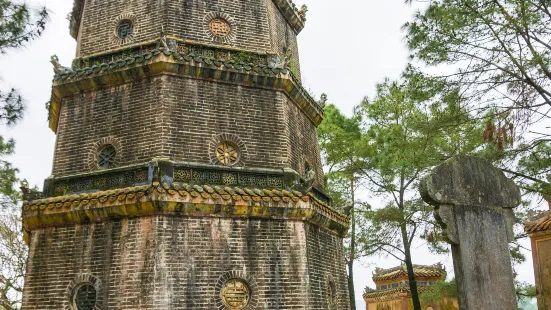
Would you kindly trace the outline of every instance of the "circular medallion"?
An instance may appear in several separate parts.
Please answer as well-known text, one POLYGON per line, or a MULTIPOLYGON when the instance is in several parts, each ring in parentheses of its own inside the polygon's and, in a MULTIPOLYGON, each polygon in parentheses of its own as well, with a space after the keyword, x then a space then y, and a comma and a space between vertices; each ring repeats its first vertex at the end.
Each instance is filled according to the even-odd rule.
POLYGON ((110 37, 112 43, 117 45, 121 45, 126 44, 133 41, 134 37, 139 31, 139 24, 133 14, 128 13, 124 13, 115 18, 112 23, 113 27, 113 30, 110 37))
POLYGON ((244 309, 248 305, 250 298, 250 291, 248 286, 243 280, 237 279, 232 279, 225 283, 221 291, 221 295, 224 305, 228 308, 232 310, 240 310, 244 309))
POLYGON ((216 156, 218 161, 224 165, 229 166, 233 165, 237 162, 239 158, 239 154, 236 146, 229 142, 225 141, 222 141, 218 146, 216 152, 216 156))
POLYGON ((77 288, 74 295, 73 306, 75 310, 94 310, 96 303, 96 290, 94 286, 90 284, 86 284, 77 288))
POLYGON ((120 21, 117 27, 117 35, 120 39, 124 40, 130 37, 133 33, 133 23, 130 19, 125 19, 120 21))
POLYGON ((225 37, 229 35, 231 31, 231 27, 227 21, 221 18, 215 18, 210 21, 209 26, 210 30, 215 36, 220 37, 225 37))
POLYGON ((114 146, 110 145, 106 145, 99 151, 98 158, 98 167, 102 169, 106 169, 113 168, 115 165, 116 150, 114 146))

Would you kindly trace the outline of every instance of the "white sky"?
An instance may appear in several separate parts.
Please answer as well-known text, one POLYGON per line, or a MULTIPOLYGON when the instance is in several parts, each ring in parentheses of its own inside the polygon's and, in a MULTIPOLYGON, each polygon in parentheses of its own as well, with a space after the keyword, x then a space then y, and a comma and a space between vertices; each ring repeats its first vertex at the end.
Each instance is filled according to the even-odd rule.
MULTIPOLYGON (((299 36, 300 55, 303 84, 318 96, 323 92, 328 93, 329 101, 334 103, 346 113, 350 114, 354 105, 358 104, 365 95, 372 96, 375 90, 375 85, 386 77, 397 78, 407 62, 407 52, 400 27, 415 13, 413 8, 404 4, 404 0, 303 0, 309 7, 307 26, 299 36)), ((27 100, 27 110, 24 120, 13 128, 0 128, 0 135, 16 139, 16 155, 9 159, 20 169, 19 177, 28 179, 31 186, 42 188, 43 180, 51 174, 55 134, 48 128, 45 104, 49 100, 53 75, 52 66, 49 62, 51 55, 57 54, 62 65, 69 66, 75 54, 76 43, 69 34, 67 16, 72 8, 72 0, 27 0, 31 4, 45 4, 51 11, 51 19, 43 36, 22 50, 12 51, 5 55, 0 55, 0 88, 17 87, 27 100)), ((375 266, 386 268, 398 265, 396 259, 373 257, 355 268, 355 287, 358 310, 365 308, 361 295, 366 285, 373 286, 371 276, 375 266)), ((450 256, 440 257, 429 254, 423 245, 414 250, 414 263, 421 264, 445 263, 449 272, 454 272, 450 256)), ((519 280, 534 283, 531 253, 527 253, 527 261, 517 269, 519 280)), ((371 204, 378 205, 377 200, 369 199, 371 204)), ((530 247, 529 242, 524 242, 526 248, 530 247)))

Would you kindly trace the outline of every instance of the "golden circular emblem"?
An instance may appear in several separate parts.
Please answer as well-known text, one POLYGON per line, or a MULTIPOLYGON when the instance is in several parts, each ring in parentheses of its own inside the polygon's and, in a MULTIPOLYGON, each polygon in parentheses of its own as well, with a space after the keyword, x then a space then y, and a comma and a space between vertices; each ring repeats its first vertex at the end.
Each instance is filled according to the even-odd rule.
POLYGON ((229 23, 225 20, 221 18, 215 18, 211 20, 209 24, 210 30, 213 34, 219 37, 224 37, 229 35, 231 30, 229 23))
POLYGON ((217 148, 216 152, 216 156, 219 162, 225 165, 229 166, 234 164, 238 162, 239 154, 236 147, 231 143, 227 142, 221 142, 217 148))
POLYGON ((225 283, 221 291, 221 295, 224 305, 228 308, 232 310, 241 310, 245 308, 248 304, 250 299, 250 293, 248 285, 242 280, 238 279, 232 279, 225 283))

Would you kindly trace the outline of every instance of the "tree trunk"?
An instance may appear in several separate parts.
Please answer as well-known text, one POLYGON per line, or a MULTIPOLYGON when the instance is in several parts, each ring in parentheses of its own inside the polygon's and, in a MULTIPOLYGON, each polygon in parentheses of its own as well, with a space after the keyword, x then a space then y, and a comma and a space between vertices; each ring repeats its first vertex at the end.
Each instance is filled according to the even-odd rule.
POLYGON ((348 266, 348 283, 349 289, 350 309, 352 310, 356 310, 355 299, 354 283, 353 276, 353 261, 349 261, 347 264, 348 266))
POLYGON ((414 273, 412 261, 411 257, 410 246, 407 233, 406 225, 402 223, 401 227, 402 237, 404 245, 405 258, 404 262, 405 262, 408 274, 409 285, 413 304, 414 310, 422 310, 418 291, 417 284, 414 273))
POLYGON ((354 180, 352 177, 350 180, 351 191, 352 207, 350 211, 351 231, 350 254, 348 261, 348 284, 349 288, 350 310, 356 310, 355 297, 354 283, 353 276, 353 266, 355 258, 355 246, 356 242, 355 237, 355 205, 354 184, 354 180))
MULTIPOLYGON (((417 287, 417 283, 415 278, 411 256, 410 247, 410 242, 405 221, 405 216, 402 212, 402 218, 403 221, 400 225, 403 246, 404 246, 405 262, 408 274, 408 278, 409 284, 413 305, 414 310, 422 310, 421 306, 417 287)), ((404 184, 405 180, 404 174, 402 170, 400 177, 400 192, 398 206, 401 210, 403 213, 404 212, 404 193, 406 189, 404 184)))

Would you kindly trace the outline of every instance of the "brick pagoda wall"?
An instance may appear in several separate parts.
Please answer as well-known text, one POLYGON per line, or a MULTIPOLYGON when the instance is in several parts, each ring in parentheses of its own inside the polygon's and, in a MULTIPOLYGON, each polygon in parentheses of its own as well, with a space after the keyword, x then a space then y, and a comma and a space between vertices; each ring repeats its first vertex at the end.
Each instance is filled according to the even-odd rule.
POLYGON ((93 146, 100 140, 107 137, 113 137, 121 142, 121 147, 118 151, 120 159, 118 164, 123 165, 147 162, 152 158, 160 156, 164 141, 157 136, 163 126, 162 119, 163 115, 158 102, 162 94, 162 79, 158 78, 140 80, 135 82, 71 97, 64 98, 61 105, 53 167, 53 175, 61 176, 90 171, 88 160, 89 154, 96 153, 93 146))
POLYGON ((216 284, 220 277, 233 270, 252 279, 252 298, 265 301, 256 305, 255 309, 304 309, 315 310, 328 309, 326 299, 327 280, 329 276, 336 284, 338 292, 336 309, 348 309, 348 303, 342 239, 310 225, 293 221, 192 218, 164 216, 116 220, 71 227, 41 229, 33 231, 30 240, 30 251, 23 306, 22 310, 65 309, 69 299, 67 289, 71 290, 71 282, 89 274, 98 280, 98 309, 157 309, 161 310, 184 309, 215 309, 219 297, 216 291, 216 284))
MULTIPOLYGON (((232 279, 243 279, 249 285, 251 301, 246 310, 303 309, 350 309, 342 238, 332 231, 345 233, 347 220, 309 196, 297 197, 289 192, 263 191, 262 200, 301 201, 302 208, 276 209, 281 216, 268 219, 250 218, 221 218, 198 213, 191 216, 143 213, 132 213, 132 208, 140 209, 142 205, 100 210, 102 222, 82 223, 73 212, 86 212, 98 202, 114 201, 113 191, 108 198, 82 195, 70 204, 69 189, 69 182, 87 181, 95 186, 104 181, 107 187, 118 186, 128 180, 110 183, 109 179, 90 174, 53 183, 63 196, 56 200, 26 202, 27 216, 24 220, 29 251, 22 310, 71 309, 70 300, 76 295, 78 300, 97 301, 95 310, 133 310, 220 309, 221 285, 232 279), (334 293, 336 304, 329 306, 328 296, 334 293), (321 223, 332 232, 309 223, 321 223), (61 227, 38 228, 52 225, 61 227)), ((304 175, 306 163, 316 172, 315 186, 323 187, 323 176, 316 126, 285 93, 258 86, 292 81, 271 75, 253 88, 212 80, 205 75, 185 76, 172 71, 157 71, 145 66, 141 73, 135 68, 119 73, 112 67, 94 74, 88 70, 71 77, 58 74, 54 82, 54 94, 73 94, 74 87, 85 84, 96 90, 54 99, 51 105, 52 126, 57 135, 53 169, 54 178, 98 170, 96 163, 102 145, 113 144, 116 150, 115 166, 143 164, 157 158, 200 165, 215 163, 213 155, 219 142, 224 139, 238 146, 240 155, 238 167, 277 169, 290 168, 304 175), (136 81, 121 84, 123 74, 136 81)), ((169 36, 179 38, 179 50, 204 50, 211 53, 213 48, 257 60, 264 54, 283 53, 290 47, 293 57, 289 69, 300 79, 297 36, 272 0, 185 0, 163 1, 133 0, 118 1, 86 0, 79 29, 76 68, 128 55, 142 48, 151 48, 163 28, 169 36), (236 36, 212 37, 206 30, 214 11, 226 17, 236 36), (123 43, 114 35, 120 19, 131 19, 134 23, 134 39, 123 43), (211 46, 197 48, 196 43, 211 46)), ((160 164, 156 169, 149 167, 148 182, 173 172, 160 164)), ((126 187, 116 199, 133 199, 139 195, 126 187)), ((300 98, 296 88, 283 84, 289 96, 300 98)), ((153 190, 163 191, 157 182, 152 182, 153 190)), ((234 205, 226 205, 228 214, 232 214, 234 205)), ((146 172, 141 166, 135 171, 146 172)), ((313 116, 318 122, 321 115, 313 116)))
POLYGON ((290 100, 286 100, 284 115, 286 124, 287 134, 286 132, 288 147, 287 151, 290 159, 290 167, 299 173, 304 174, 306 161, 316 173, 316 178, 315 185, 323 188, 323 170, 321 160, 316 125, 290 100))
POLYGON ((297 78, 301 79, 300 67, 298 43, 297 42, 297 35, 288 23, 275 4, 272 0, 264 0, 267 1, 268 17, 270 28, 271 50, 275 53, 282 55, 286 50, 287 48, 291 49, 292 55, 290 66, 290 68, 297 78))
POLYGON ((213 43, 205 27, 208 22, 204 20, 207 14, 214 12, 222 12, 231 17, 235 33, 235 37, 233 41, 222 44, 229 47, 264 53, 268 52, 284 54, 285 48, 291 48, 293 55, 293 71, 300 77, 297 39, 296 34, 272 0, 211 1, 193 0, 161 1, 133 0, 127 1, 106 1, 90 0, 86 2, 80 28, 78 57, 84 58, 99 53, 107 52, 130 45, 160 38, 161 26, 170 35, 180 38, 205 43, 213 43), (122 16, 132 16, 134 23, 134 38, 123 45, 113 38, 116 30, 117 22, 122 16))
POLYGON ((160 76, 63 99, 60 115, 53 171, 55 177, 90 171, 89 158, 95 156, 95 145, 101 140, 108 137, 114 138, 120 143, 119 166, 146 162, 154 158, 169 158, 173 160, 209 164, 212 150, 208 142, 216 136, 224 133, 237 135, 246 145, 245 167, 264 168, 291 168, 302 174, 307 161, 316 172, 318 186, 323 185, 323 174, 319 152, 315 125, 283 93, 270 90, 252 88, 174 76, 160 76))
POLYGON ((166 10, 165 1, 132 0, 122 1, 86 0, 80 28, 77 57, 86 57, 93 54, 104 52, 121 47, 119 42, 113 39, 117 24, 117 19, 124 14, 130 14, 136 17, 135 24, 134 38, 129 44, 147 41, 159 38, 162 26, 166 20, 164 11, 166 10))
POLYGON ((236 48, 264 52, 270 50, 270 34, 268 24, 266 2, 271 0, 252 0, 230 1, 220 1, 178 0, 168 2, 168 6, 167 31, 185 39, 203 42, 211 42, 210 38, 205 30, 205 15, 211 12, 215 12, 220 10, 234 19, 236 36, 234 41, 227 45, 236 48))
POLYGON ((166 137, 163 154, 168 157, 178 161, 187 161, 209 163, 209 154, 213 152, 208 143, 214 136, 226 133, 236 135, 246 146, 246 158, 244 163, 245 167, 266 168, 282 168, 287 166, 288 158, 284 146, 286 141, 283 118, 284 95, 275 91, 251 88, 208 81, 176 77, 166 77, 163 102, 166 115, 163 133, 166 137))

